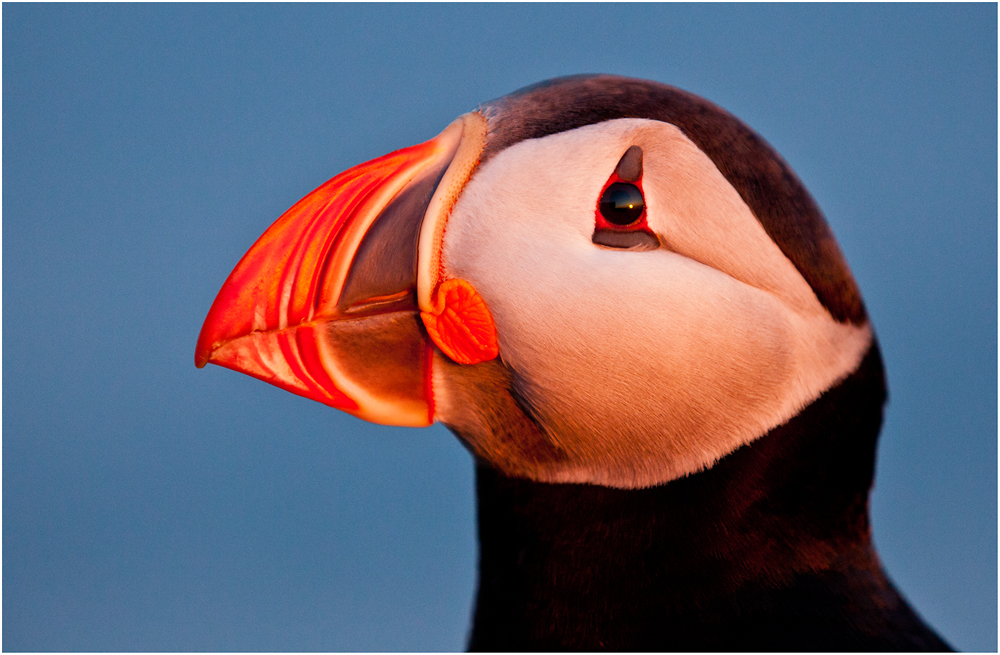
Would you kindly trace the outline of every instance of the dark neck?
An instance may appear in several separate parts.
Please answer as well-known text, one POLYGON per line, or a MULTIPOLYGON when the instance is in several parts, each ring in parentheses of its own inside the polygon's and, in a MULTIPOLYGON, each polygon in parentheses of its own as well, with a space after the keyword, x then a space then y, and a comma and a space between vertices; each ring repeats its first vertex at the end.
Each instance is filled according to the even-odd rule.
POLYGON ((857 371, 788 423, 720 460, 713 468, 648 490, 621 490, 592 485, 548 484, 507 477, 482 463, 477 469, 481 552, 479 593, 470 646, 474 650, 749 650, 865 650, 947 648, 917 618, 886 579, 871 546, 867 507, 885 390, 879 352, 874 346, 857 371))

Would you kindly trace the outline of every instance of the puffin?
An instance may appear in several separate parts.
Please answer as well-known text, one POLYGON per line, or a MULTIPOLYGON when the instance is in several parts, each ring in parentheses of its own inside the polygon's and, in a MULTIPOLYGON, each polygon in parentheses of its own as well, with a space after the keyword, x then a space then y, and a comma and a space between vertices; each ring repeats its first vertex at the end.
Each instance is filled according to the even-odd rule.
POLYGON ((879 348, 857 285, 820 209, 788 165, 765 141, 737 118, 705 99, 662 83, 608 75, 551 79, 485 103, 452 121, 438 136, 354 167, 327 181, 280 216, 241 259, 216 296, 198 338, 194 363, 224 366, 375 423, 417 427, 442 422, 474 456, 478 507, 479 581, 469 640, 469 650, 906 651, 951 649, 910 607, 885 574, 873 544, 869 512, 876 448, 887 390, 879 348))

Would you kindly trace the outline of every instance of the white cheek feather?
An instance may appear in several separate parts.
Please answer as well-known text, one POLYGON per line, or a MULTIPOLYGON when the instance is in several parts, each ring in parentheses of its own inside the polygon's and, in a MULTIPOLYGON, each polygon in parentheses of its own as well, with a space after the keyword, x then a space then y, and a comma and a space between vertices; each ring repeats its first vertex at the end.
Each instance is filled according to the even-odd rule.
MULTIPOLYGON (((497 325, 501 357, 511 368, 538 418, 570 458, 540 474, 547 481, 590 482, 626 488, 659 484, 712 465, 719 458, 781 424, 855 369, 872 341, 870 327, 837 323, 707 156, 671 124, 639 119, 620 119, 519 143, 501 152, 480 168, 463 191, 447 224, 441 257, 448 275, 471 281, 488 304, 497 325), (643 185, 649 226, 666 247, 644 253, 607 249, 592 244, 597 195, 629 145, 641 145, 644 155, 643 185)), ((436 382, 435 394, 448 394, 447 381, 436 382)))

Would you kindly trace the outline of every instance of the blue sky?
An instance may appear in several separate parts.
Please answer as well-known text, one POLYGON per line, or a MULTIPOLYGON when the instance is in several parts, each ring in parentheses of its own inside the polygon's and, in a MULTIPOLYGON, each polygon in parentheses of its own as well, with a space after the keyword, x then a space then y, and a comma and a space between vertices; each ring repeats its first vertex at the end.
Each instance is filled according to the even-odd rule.
POLYGON ((3 646, 5 650, 456 650, 464 647, 475 583, 476 545, 472 459, 443 427, 412 430, 374 426, 227 370, 193 368, 194 341, 215 294, 241 255, 276 217, 317 185, 353 164, 426 139, 476 104, 542 79, 574 73, 607 72, 667 82, 706 97, 742 118, 780 151, 822 206, 860 284, 886 360, 890 395, 872 504, 875 538, 888 572, 922 615, 959 649, 997 649, 997 9, 995 5, 17 5, 3 5, 3 201, 6 411, 3 415, 3 646))

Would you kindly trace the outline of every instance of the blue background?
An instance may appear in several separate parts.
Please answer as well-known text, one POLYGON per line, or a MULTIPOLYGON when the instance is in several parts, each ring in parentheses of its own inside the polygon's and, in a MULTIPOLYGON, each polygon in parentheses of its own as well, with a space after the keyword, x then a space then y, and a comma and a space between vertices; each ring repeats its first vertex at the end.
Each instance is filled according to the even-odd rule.
POLYGON ((300 650, 463 649, 475 583, 476 551, 472 459, 441 426, 419 431, 374 426, 219 367, 193 368, 194 341, 213 298, 237 260, 273 220, 312 188, 353 164, 429 138, 475 104, 545 78, 584 72, 609 72, 663 81, 697 93, 734 112, 772 143, 803 179, 825 211, 861 286, 885 355, 891 393, 872 504, 875 538, 888 571, 923 616, 959 649, 997 649, 997 9, 995 5, 613 5, 370 5, 3 5, 3 291, 6 338, 3 356, 3 650, 300 650))

